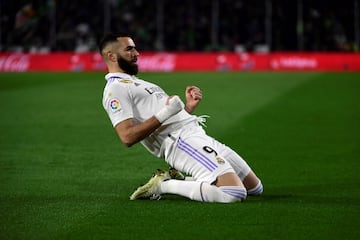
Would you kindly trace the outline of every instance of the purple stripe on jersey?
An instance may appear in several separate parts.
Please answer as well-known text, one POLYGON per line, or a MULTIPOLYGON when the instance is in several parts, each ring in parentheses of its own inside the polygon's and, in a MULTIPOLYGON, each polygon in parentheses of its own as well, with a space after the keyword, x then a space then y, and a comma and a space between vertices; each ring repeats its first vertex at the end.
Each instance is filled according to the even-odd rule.
POLYGON ((207 159, 200 158, 202 157, 197 154, 197 150, 191 149, 189 149, 186 145, 178 144, 178 148, 181 150, 182 150, 188 154, 191 157, 197 161, 205 167, 210 171, 214 171, 216 169, 212 166, 205 160, 207 159))
POLYGON ((196 149, 184 141, 180 138, 178 144, 179 144, 179 148, 186 152, 192 157, 207 168, 208 170, 213 171, 217 168, 217 165, 204 155, 196 149))
POLYGON ((113 76, 109 78, 108 81, 108 82, 112 82, 116 80, 121 79, 121 77, 117 76, 113 76))
POLYGON ((191 146, 180 138, 179 139, 177 146, 180 150, 182 150, 188 154, 191 157, 197 161, 205 167, 210 171, 214 171, 217 167, 217 165, 204 155, 196 149, 191 146))
POLYGON ((193 147, 189 144, 184 141, 180 138, 178 143, 179 143, 183 146, 187 148, 189 150, 200 159, 204 160, 210 166, 215 169, 217 168, 217 165, 210 159, 193 147))

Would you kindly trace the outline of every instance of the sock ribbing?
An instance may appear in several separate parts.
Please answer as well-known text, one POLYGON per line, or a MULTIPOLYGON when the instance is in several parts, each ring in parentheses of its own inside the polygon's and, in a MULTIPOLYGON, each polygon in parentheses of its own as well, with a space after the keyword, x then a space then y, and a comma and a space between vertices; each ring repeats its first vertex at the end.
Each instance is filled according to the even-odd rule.
POLYGON ((245 200, 247 196, 247 192, 245 188, 237 186, 223 186, 218 188, 225 193, 233 197, 239 199, 237 200, 243 201, 245 200))
POLYGON ((260 180, 259 181, 259 182, 256 187, 253 188, 248 190, 247 193, 250 196, 257 196, 262 194, 263 192, 263 186, 260 180))

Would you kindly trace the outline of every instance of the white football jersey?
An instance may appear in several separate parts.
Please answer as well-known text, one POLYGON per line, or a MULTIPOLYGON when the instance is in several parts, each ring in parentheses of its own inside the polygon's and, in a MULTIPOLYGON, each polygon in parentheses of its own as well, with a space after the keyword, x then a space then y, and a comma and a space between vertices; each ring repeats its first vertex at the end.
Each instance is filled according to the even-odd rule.
MULTIPOLYGON (((124 73, 109 73, 104 77, 107 81, 103 94, 103 106, 107 113, 114 127, 119 123, 127 119, 132 118, 135 123, 141 123, 158 113, 165 105, 168 96, 159 86, 124 73)), ((162 142, 168 135, 170 133, 179 129, 188 122, 196 120, 196 116, 193 116, 183 110, 171 117, 167 120, 153 133, 145 139, 141 141, 145 148, 149 150, 153 154, 159 157, 163 157, 163 152, 161 149, 162 142)))

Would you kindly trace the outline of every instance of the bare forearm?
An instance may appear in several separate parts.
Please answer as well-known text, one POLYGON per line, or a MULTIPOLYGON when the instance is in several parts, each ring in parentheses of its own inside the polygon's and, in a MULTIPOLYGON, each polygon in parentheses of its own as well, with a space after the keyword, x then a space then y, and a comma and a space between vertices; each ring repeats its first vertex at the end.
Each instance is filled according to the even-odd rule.
POLYGON ((129 147, 147 137, 157 129, 161 124, 172 116, 184 109, 184 104, 178 96, 172 96, 168 98, 168 99, 164 108, 163 108, 153 116, 141 123, 134 123, 133 119, 128 119, 123 121, 118 124, 115 128, 122 142, 128 147, 129 147))
POLYGON ((121 140, 125 146, 130 147, 134 144, 139 142, 147 137, 152 133, 161 125, 159 121, 153 116, 147 120, 142 123, 138 124, 133 124, 131 118, 131 125, 128 124, 127 127, 124 127, 126 123, 120 124, 116 126, 116 130, 121 140))
POLYGON ((185 107, 185 110, 190 114, 195 110, 196 106, 190 106, 188 103, 185 107))

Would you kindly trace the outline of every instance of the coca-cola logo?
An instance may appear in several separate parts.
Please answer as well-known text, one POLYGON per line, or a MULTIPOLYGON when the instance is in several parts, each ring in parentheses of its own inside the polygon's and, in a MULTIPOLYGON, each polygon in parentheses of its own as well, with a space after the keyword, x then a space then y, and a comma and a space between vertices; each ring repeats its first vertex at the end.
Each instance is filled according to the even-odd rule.
POLYGON ((12 55, 5 56, 1 56, 0 59, 0 72, 23 72, 28 70, 30 62, 29 57, 29 56, 21 54, 10 54, 12 55))
POLYGON ((145 56, 140 56, 138 62, 140 70, 145 71, 165 71, 163 72, 173 71, 175 67, 175 55, 173 54, 153 54, 155 55, 145 56))
POLYGON ((303 69, 307 68, 311 69, 315 69, 318 65, 318 63, 316 59, 314 58, 299 57, 293 56, 295 57, 284 57, 276 58, 271 60, 270 64, 273 69, 284 68, 288 68, 303 69))

